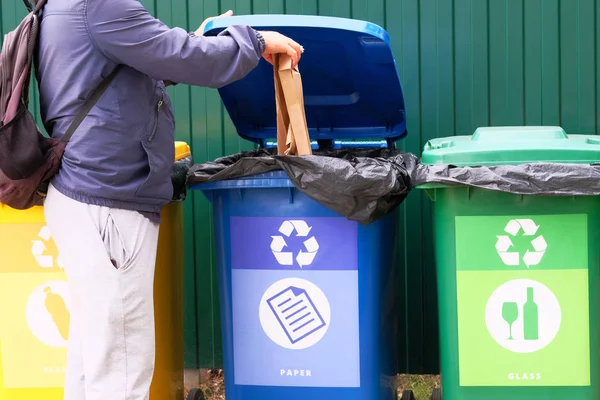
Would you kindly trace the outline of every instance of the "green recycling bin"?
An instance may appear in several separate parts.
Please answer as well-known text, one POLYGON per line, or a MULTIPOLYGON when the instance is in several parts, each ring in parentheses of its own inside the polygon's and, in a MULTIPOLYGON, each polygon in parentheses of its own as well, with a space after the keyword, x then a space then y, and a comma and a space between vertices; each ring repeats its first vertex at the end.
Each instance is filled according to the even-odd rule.
MULTIPOLYGON (((470 171, 493 166, 529 166, 541 163, 588 165, 600 162, 600 139, 596 136, 568 135, 558 127, 511 127, 507 128, 480 128, 471 136, 459 136, 431 140, 424 148, 422 163, 425 168, 447 165, 446 172, 455 169, 456 184, 426 184, 418 187, 425 190, 433 202, 435 246, 439 300, 440 350, 443 400, 551 400, 556 399, 591 400, 600 399, 598 360, 598 298, 600 255, 600 195, 556 196, 516 194, 498 189, 511 179, 510 168, 504 168, 506 173, 488 181, 486 188, 456 183, 461 179, 468 183, 470 171)), ((556 176, 547 180, 548 184, 567 178, 556 176)))

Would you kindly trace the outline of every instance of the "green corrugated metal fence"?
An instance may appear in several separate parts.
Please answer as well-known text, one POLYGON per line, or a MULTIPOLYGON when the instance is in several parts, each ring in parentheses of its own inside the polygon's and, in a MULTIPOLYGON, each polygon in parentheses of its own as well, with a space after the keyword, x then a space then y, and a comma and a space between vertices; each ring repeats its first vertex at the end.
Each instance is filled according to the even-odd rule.
MULTIPOLYGON (((476 127, 490 125, 561 125, 568 133, 598 134, 600 107, 600 69, 598 63, 600 52, 600 8, 594 0, 224 0, 144 0, 148 10, 169 25, 195 30, 205 18, 233 8, 235 14, 264 13, 316 14, 364 19, 379 24, 389 31, 405 94, 407 107, 409 135, 401 147, 417 154, 428 139, 440 136, 472 133, 476 127)), ((429 201, 418 191, 414 191, 402 206, 401 221, 404 229, 398 240, 399 250, 406 255, 398 267, 401 271, 399 296, 402 303, 399 328, 401 353, 399 361, 399 372, 438 372, 435 270, 433 255, 429 201)), ((192 194, 186 203, 186 293, 185 316, 186 363, 188 367, 217 367, 221 365, 219 318, 210 208, 203 196, 192 194)), ((201 162, 249 148, 249 144, 239 139, 214 90, 178 86, 170 89, 177 119, 177 138, 191 144, 196 162, 201 162)), ((23 15, 21 0, 1 0, 0 29, 4 32, 13 28, 23 15)))

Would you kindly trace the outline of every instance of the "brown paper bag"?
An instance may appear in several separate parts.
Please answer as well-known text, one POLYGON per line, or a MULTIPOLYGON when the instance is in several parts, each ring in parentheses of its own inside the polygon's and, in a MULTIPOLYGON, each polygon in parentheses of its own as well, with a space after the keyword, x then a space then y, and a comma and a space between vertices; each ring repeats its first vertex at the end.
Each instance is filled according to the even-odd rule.
POLYGON ((304 106, 301 76, 297 68, 292 68, 292 59, 286 55, 281 54, 279 55, 274 55, 274 75, 276 99, 277 121, 277 133, 278 155, 311 155, 312 151, 308 132, 304 106))

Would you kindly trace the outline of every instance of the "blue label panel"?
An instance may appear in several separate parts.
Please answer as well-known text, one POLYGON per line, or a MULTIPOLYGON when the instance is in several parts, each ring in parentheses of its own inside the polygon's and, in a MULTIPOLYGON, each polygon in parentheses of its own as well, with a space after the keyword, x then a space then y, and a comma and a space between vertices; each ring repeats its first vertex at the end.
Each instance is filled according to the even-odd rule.
POLYGON ((233 329, 235 385, 321 387, 360 387, 357 239, 357 224, 342 218, 283 219, 279 218, 247 218, 231 217, 232 285, 233 329))
POLYGON ((300 269, 323 270, 357 270, 357 223, 343 218, 310 218, 294 219, 239 217, 232 217, 230 221, 232 250, 231 261, 233 269, 280 269, 289 270, 300 269))

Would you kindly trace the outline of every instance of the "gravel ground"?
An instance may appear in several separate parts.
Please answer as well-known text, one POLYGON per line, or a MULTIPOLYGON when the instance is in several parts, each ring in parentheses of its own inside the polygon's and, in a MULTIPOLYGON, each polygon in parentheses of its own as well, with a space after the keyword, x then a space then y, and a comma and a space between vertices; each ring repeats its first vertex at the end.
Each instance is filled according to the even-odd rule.
MULTIPOLYGON (((413 390, 416 400, 429 400, 432 389, 440 386, 440 377, 435 375, 398 375, 395 382, 398 388, 398 399, 404 390, 413 390)), ((225 400, 223 370, 203 370, 200 374, 201 385, 193 385, 186 381, 186 398, 189 389, 193 387, 200 387, 205 394, 207 400, 225 400)))

